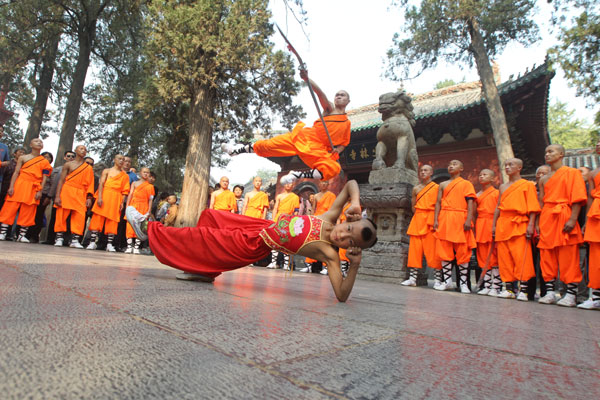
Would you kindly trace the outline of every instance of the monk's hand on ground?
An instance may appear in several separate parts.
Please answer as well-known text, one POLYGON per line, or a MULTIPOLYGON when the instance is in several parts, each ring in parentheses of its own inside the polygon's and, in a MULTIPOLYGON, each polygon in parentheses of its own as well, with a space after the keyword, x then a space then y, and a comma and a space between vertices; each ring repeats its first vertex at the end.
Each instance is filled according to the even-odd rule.
POLYGON ((362 213, 361 209, 359 205, 352 205, 347 209, 346 213, 347 221, 350 222, 358 221, 363 218, 362 217, 362 213))
POLYGON ((54 200, 54 204, 58 207, 61 207, 62 205, 61 198, 58 196, 56 196, 54 200))
POLYGON ((300 76, 303 81, 308 82, 308 73, 306 69, 300 69, 300 76))
POLYGON ((572 231, 575 226, 577 221, 569 219, 565 224, 563 228, 563 232, 568 233, 572 231))
POLYGON ((346 255, 349 260, 351 264, 356 265, 360 264, 360 263, 362 256, 362 249, 359 247, 349 247, 346 252, 346 255))

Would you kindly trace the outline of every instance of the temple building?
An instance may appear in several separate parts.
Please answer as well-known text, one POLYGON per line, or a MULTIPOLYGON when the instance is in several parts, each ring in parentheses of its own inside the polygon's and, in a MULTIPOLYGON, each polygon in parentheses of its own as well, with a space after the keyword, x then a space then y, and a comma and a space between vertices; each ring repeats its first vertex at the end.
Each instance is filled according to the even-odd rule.
MULTIPOLYGON (((448 178, 446 168, 449 161, 453 159, 461 160, 465 167, 463 176, 477 185, 478 174, 481 169, 488 168, 499 171, 496 149, 480 81, 463 83, 417 95, 412 95, 416 124, 414 131, 420 164, 427 163, 434 167, 434 180, 439 182, 448 178)), ((521 75, 501 83, 497 67, 495 74, 515 156, 524 160, 523 175, 534 174, 536 167, 544 163, 544 149, 549 143, 547 124, 547 113, 550 82, 554 74, 545 63, 521 75)), ((377 103, 348 111, 348 115, 352 123, 351 141, 339 159, 346 176, 333 183, 331 190, 337 191, 346 179, 355 179, 360 183, 367 183, 375 153, 377 129, 383 124, 377 103)), ((304 164, 296 157, 272 158, 282 167, 281 175, 292 169, 305 169, 304 164)), ((299 183, 299 192, 315 185, 309 181, 299 183)))

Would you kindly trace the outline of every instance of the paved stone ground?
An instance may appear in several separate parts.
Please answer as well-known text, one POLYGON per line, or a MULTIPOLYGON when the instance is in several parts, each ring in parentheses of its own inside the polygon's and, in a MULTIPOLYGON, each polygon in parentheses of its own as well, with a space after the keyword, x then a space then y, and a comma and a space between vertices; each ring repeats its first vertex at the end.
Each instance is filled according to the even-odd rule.
POLYGON ((358 281, 349 301, 342 305, 335 300, 327 278, 316 274, 295 273, 290 277, 280 270, 248 267, 220 276, 214 284, 176 281, 175 271, 158 263, 153 257, 4 242, 0 243, 0 398, 5 399, 40 398, 311 399, 334 398, 369 399, 467 398, 528 399, 600 399, 600 313, 470 295, 362 281, 358 281))

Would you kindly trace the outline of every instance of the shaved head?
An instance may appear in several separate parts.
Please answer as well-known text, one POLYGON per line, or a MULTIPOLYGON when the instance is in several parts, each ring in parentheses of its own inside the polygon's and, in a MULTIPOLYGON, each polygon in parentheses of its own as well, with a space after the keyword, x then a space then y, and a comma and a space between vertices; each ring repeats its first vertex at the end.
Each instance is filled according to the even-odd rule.
POLYGON ((511 158, 509 159, 508 159, 504 162, 509 162, 509 161, 521 167, 522 169, 523 165, 523 161, 521 159, 517 158, 511 158))
POLYGON ((452 163, 458 163, 462 169, 463 167, 464 169, 464 164, 459 160, 453 160, 449 162, 452 163))
POLYGON ((483 172, 493 175, 491 176, 495 176, 495 172, 493 170, 489 169, 482 169, 481 172, 483 172))
POLYGON ((547 147, 546 149, 550 148, 554 148, 555 149, 560 153, 563 155, 565 155, 565 149, 562 145, 558 144, 552 144, 548 146, 547 147))

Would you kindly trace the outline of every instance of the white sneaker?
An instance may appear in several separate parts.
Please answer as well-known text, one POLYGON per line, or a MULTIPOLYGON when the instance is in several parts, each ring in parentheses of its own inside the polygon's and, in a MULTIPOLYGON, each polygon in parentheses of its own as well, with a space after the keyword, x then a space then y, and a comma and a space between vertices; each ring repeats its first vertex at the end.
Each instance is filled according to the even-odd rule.
POLYGON ((304 273, 308 273, 312 272, 312 268, 309 266, 305 266, 307 267, 297 269, 297 272, 304 273))
POLYGON ((489 295, 489 294, 491 290, 490 288, 485 288, 485 287, 483 288, 476 293, 479 295, 489 295))
POLYGON ((522 301, 529 301, 527 294, 523 292, 519 292, 519 293, 516 298, 517 300, 522 301))
POLYGON ((231 156, 235 155, 233 153, 234 151, 242 149, 242 148, 246 145, 237 143, 233 144, 229 143, 225 143, 221 144, 221 150, 231 156))
POLYGON ((594 300, 590 298, 584 302, 578 305, 577 308, 583 309, 594 310, 600 310, 600 300, 594 300))
POLYGON ((406 286, 410 286, 414 287, 418 285, 416 285, 416 280, 414 278, 410 277, 410 278, 402 282, 401 281, 401 285, 406 286))
POLYGON ((126 213, 127 221, 133 229, 137 237, 140 241, 144 241, 148 238, 147 233, 147 217, 139 212, 132 206, 128 206, 126 209, 126 213))
POLYGON ((265 268, 272 269, 277 269, 278 267, 276 262, 272 262, 265 268))
POLYGON ((488 294, 486 295, 493 297, 498 297, 500 293, 501 292, 497 289, 491 288, 493 289, 490 289, 488 294))
POLYGON ((438 290, 439 286, 443 283, 439 280, 434 280, 433 289, 438 290))
POLYGON ((299 172, 295 171, 290 171, 289 173, 280 178, 280 184, 282 185, 286 185, 290 183, 293 183, 298 179, 296 175, 299 175, 299 172))
POLYGON ((451 290, 452 288, 452 283, 442 282, 436 287, 434 287, 435 290, 442 291, 451 290))
POLYGON ((17 242, 24 243, 30 243, 30 241, 24 236, 19 235, 17 241, 17 242))
POLYGON ((505 289, 496 297, 500 298, 511 299, 515 299, 516 297, 514 293, 505 289))
POLYGON ((324 267, 320 272, 321 275, 328 275, 328 271, 326 267, 324 267))
POLYGON ((206 282, 210 283, 214 281, 214 278, 198 274, 193 274, 185 272, 184 272, 176 274, 176 279, 180 280, 193 281, 199 281, 206 282))
POLYGON ((133 254, 139 254, 137 255, 141 254, 140 251, 140 249, 133 248, 132 253, 133 254))
POLYGON ((109 252, 116 252, 116 250, 112 243, 108 243, 106 247, 106 251, 109 252))
POLYGON ((79 242, 75 240, 76 241, 72 241, 69 246, 71 248, 83 249, 84 248, 79 242))
POLYGON ((461 293, 466 294, 470 294, 471 292, 467 284, 462 284, 461 286, 460 284, 460 289, 461 293))
POLYGON ((58 247, 62 247, 64 243, 64 239, 62 238, 57 238, 55 242, 54 246, 58 247))
POLYGON ((97 245, 96 242, 90 242, 88 246, 87 245, 86 250, 95 250, 97 249, 97 245))
POLYGON ((128 246, 124 252, 126 254, 132 254, 133 252, 133 247, 128 246))
POLYGON ((545 296, 541 297, 538 301, 538 303, 543 304, 554 304, 556 303, 556 299, 555 292, 553 291, 548 291, 545 296))
POLYGON ((1 235, 0 233, 0 241, 2 241, 6 240, 6 235, 7 237, 6 233, 2 233, 1 235))
POLYGON ((567 307, 576 307, 577 305, 576 300, 576 296, 572 294, 567 293, 562 299, 556 302, 557 305, 567 307))

